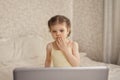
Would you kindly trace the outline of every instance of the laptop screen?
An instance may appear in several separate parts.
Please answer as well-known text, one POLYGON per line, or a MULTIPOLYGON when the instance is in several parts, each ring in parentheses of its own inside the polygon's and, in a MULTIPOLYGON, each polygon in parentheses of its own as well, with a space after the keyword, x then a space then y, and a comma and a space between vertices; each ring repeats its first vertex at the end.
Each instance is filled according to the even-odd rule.
POLYGON ((13 74, 13 79, 16 80, 108 80, 108 73, 109 69, 107 67, 103 66, 99 67, 70 67, 54 68, 40 68, 36 67, 32 68, 34 67, 30 68, 18 68, 14 69, 13 74))

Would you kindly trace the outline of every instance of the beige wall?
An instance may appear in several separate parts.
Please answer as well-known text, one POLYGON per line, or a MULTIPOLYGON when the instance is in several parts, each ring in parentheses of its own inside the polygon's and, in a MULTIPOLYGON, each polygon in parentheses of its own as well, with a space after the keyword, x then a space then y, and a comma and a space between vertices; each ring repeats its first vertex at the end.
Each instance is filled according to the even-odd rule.
MULTIPOLYGON (((39 61, 44 59, 45 53, 45 48, 47 43, 52 40, 49 34, 48 28, 47 26, 47 22, 49 18, 57 14, 62 14, 72 19, 72 0, 0 0, 0 62, 3 61, 3 62, 8 61, 12 61, 20 59, 24 59, 31 58, 39 57, 39 61)), ((44 61, 40 61, 43 63, 44 63, 44 61)))
MULTIPOLYGON (((49 33, 47 26, 47 20, 52 16, 58 14, 62 14, 66 16, 71 19, 72 23, 73 32, 72 33, 72 38, 78 42, 79 42, 80 50, 81 51, 87 52, 90 57, 97 60, 101 60, 102 58, 103 30, 103 0, 0 0, 0 56, 0 61, 13 61, 19 59, 35 58, 38 57, 38 63, 40 60, 44 60, 45 55, 45 48, 47 43, 52 40, 49 33)), ((41 62, 43 62, 39 64, 41 64, 45 61, 41 62)))
POLYGON ((98 60, 102 60, 103 46, 103 0, 74 0, 73 13, 74 11, 73 16, 73 39, 79 42, 80 51, 86 52, 90 58, 91 57, 93 59, 98 60))

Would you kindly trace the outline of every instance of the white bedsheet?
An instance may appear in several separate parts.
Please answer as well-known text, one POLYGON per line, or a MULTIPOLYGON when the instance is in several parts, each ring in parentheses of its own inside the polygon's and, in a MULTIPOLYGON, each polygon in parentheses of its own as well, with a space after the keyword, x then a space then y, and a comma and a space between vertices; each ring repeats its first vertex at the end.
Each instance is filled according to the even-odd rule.
MULTIPOLYGON (((12 72, 14 68, 19 67, 29 67, 38 66, 36 67, 40 66, 38 67, 43 67, 44 60, 42 61, 38 61, 41 59, 37 57, 35 57, 33 58, 26 59, 22 60, 24 59, 20 60, 16 60, 5 62, 0 62, 0 80, 13 80, 13 77, 12 72)), ((104 66, 104 65, 109 67, 110 71, 109 72, 109 80, 120 80, 120 76, 119 78, 120 74, 120 66, 115 65, 111 64, 107 64, 99 62, 94 61, 85 56, 85 54, 83 53, 80 54, 81 58, 81 65, 79 66, 104 66)))
POLYGON ((109 68, 109 80, 120 80, 120 76, 119 78, 120 74, 120 66, 112 64, 108 64, 100 62, 94 61, 90 59, 86 56, 84 55, 86 54, 82 55, 81 60, 81 66, 108 66, 109 68))

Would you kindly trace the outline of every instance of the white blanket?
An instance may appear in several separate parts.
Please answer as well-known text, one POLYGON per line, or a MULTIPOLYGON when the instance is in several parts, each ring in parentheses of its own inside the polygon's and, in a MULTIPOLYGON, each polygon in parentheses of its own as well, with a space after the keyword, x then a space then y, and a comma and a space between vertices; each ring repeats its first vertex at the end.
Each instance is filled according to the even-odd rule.
MULTIPOLYGON (((20 60, 22 59, 16 60, 5 62, 0 62, 0 80, 13 80, 13 73, 12 73, 14 68, 19 67, 31 67, 35 66, 39 67, 37 66, 42 67, 44 66, 44 58, 42 61, 41 59, 37 57, 32 57, 34 58, 24 59, 20 60)), ((81 63, 80 67, 81 66, 104 66, 104 65, 109 67, 110 71, 109 72, 109 80, 120 80, 120 76, 119 78, 120 74, 120 66, 115 65, 111 64, 107 64, 99 62, 94 61, 88 58, 85 54, 86 53, 80 53, 81 63)))

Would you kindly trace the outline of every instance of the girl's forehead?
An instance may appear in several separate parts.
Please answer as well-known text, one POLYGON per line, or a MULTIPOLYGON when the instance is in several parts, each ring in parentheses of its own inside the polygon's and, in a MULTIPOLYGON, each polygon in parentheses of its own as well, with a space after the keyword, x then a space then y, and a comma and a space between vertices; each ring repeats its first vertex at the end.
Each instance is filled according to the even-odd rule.
POLYGON ((63 23, 61 24, 56 24, 52 26, 51 25, 51 29, 67 29, 67 25, 63 23))

